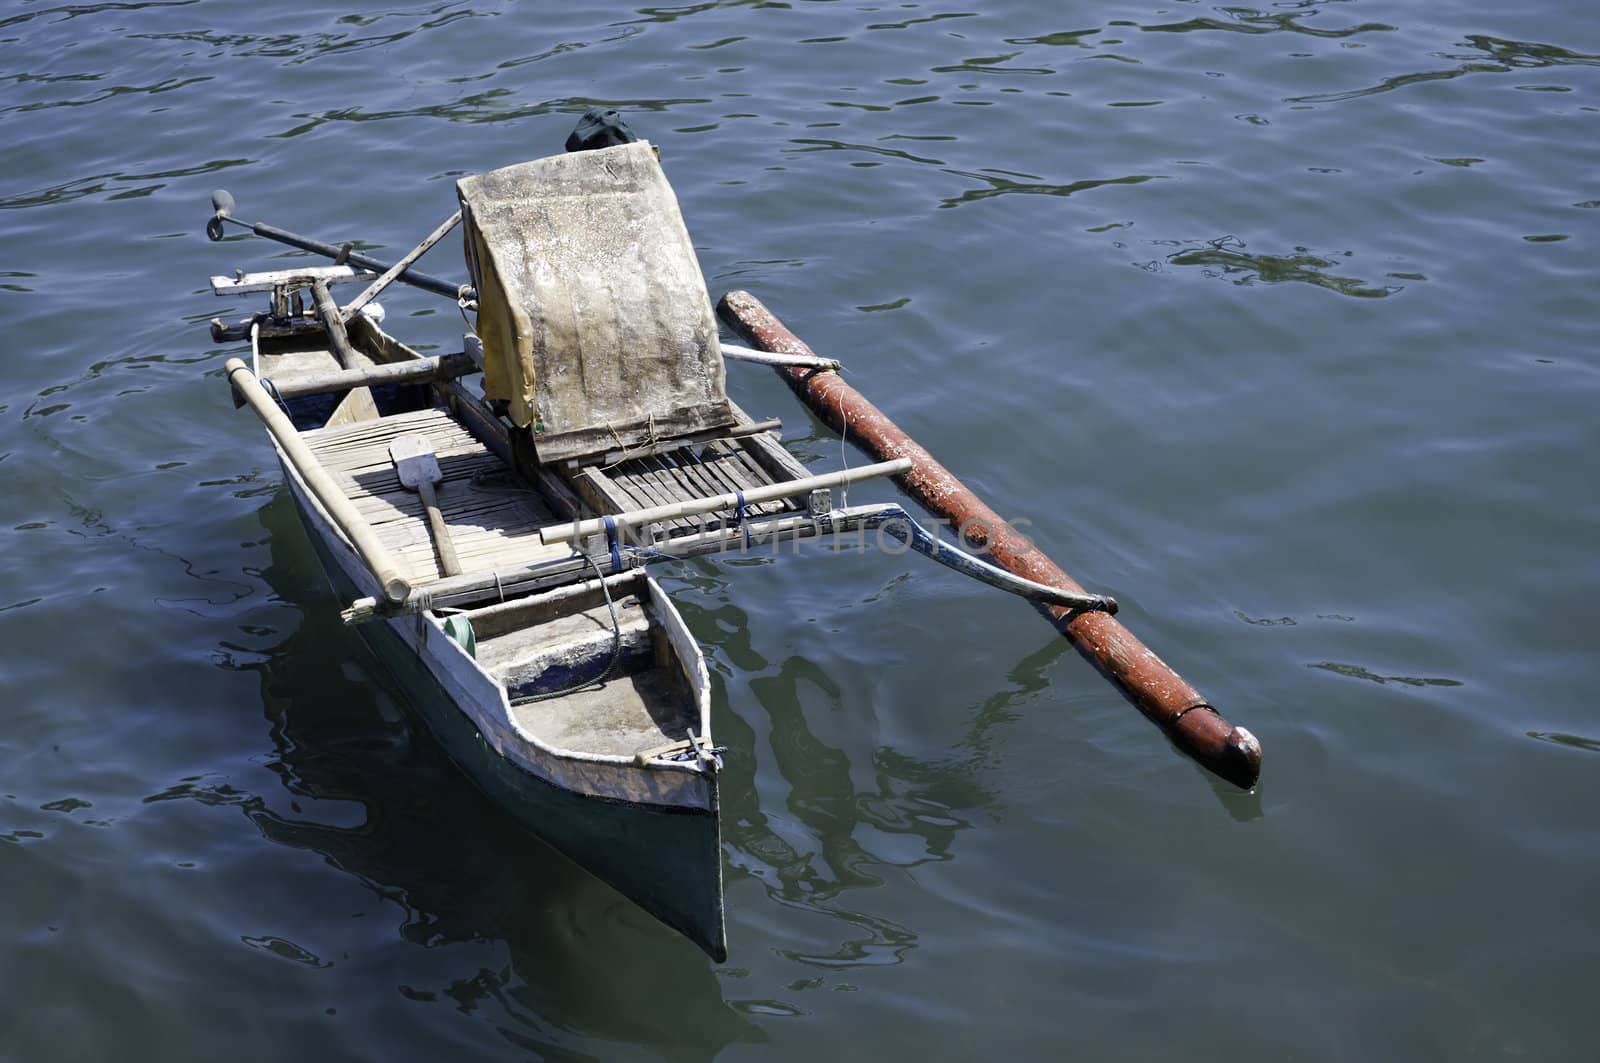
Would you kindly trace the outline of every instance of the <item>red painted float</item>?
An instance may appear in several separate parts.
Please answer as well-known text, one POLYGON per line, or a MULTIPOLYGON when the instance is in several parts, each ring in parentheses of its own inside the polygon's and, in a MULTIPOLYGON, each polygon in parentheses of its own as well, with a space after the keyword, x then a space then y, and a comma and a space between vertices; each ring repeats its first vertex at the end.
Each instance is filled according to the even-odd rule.
MULTIPOLYGON (((924 507, 963 531, 967 545, 984 550, 994 563, 1025 579, 1075 592, 1084 589, 1021 533, 1017 532, 931 455, 834 371, 782 367, 776 370, 820 418, 878 460, 911 459, 913 468, 894 479, 924 507)), ((1182 751, 1225 780, 1247 790, 1260 778, 1261 746, 1247 729, 1230 724, 1208 701, 1111 614, 1040 605, 1039 610, 1182 751)), ((765 351, 816 357, 809 347, 782 324, 760 301, 745 291, 731 291, 721 300, 719 315, 749 343, 765 351)))

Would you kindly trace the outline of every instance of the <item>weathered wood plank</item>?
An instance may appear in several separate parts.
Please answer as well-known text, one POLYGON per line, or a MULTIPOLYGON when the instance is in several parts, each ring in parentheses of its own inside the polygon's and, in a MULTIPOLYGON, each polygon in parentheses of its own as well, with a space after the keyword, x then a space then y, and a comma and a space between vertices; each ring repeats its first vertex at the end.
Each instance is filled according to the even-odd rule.
MULTIPOLYGON (((630 486, 638 489, 645 496, 655 500, 650 505, 668 505, 680 500, 683 493, 671 484, 663 481, 648 465, 644 459, 626 463, 629 470, 623 482, 630 486)), ((693 526, 690 521, 679 519, 662 521, 663 526, 670 530, 686 529, 693 526)))
MULTIPOLYGON (((702 464, 713 470, 724 484, 720 490, 724 493, 735 489, 747 492, 778 482, 785 482, 799 477, 772 477, 753 462, 741 461, 742 448, 736 443, 719 443, 712 460, 706 463, 702 458, 702 464)), ((754 515, 763 515, 783 512, 794 507, 786 498, 769 502, 749 505, 749 511, 754 515)))
MULTIPOLYGON (((762 433, 746 438, 739 447, 751 456, 753 460, 775 480, 795 479, 810 475, 805 466, 771 433, 762 433)), ((735 403, 733 407, 736 419, 741 424, 748 423, 753 419, 735 403)))
POLYGON ((466 430, 447 410, 436 408, 305 433, 314 452, 349 497, 355 510, 367 521, 413 582, 425 584, 442 578, 419 498, 402 486, 386 448, 396 436, 419 433, 433 444, 443 476, 437 499, 464 570, 477 571, 559 558, 571 552, 566 546, 548 547, 537 538, 537 528, 557 522, 557 516, 536 489, 511 487, 502 491, 478 486, 478 477, 493 474, 514 476, 499 456, 466 430))
MULTIPOLYGON (((910 461, 903 459, 896 459, 753 489, 746 503, 757 503, 776 498, 803 496, 814 490, 835 487, 879 477, 898 475, 910 468, 910 461)), ((729 494, 681 503, 668 507, 615 514, 612 519, 618 528, 633 528, 681 516, 690 516, 731 508, 736 500, 729 494)), ((540 536, 547 543, 583 538, 604 530, 600 520, 585 520, 541 529, 540 536)))
POLYGON ((319 279, 328 284, 374 279, 378 274, 372 271, 356 269, 347 265, 311 266, 294 269, 249 273, 234 277, 214 276, 209 279, 215 296, 225 296, 270 291, 281 285, 294 284, 305 286, 319 279))

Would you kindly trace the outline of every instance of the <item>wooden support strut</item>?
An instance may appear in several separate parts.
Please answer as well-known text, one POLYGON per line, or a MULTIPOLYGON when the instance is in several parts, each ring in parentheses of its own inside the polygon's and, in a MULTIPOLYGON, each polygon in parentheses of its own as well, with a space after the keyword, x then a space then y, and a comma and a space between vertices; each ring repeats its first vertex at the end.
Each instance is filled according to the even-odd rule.
POLYGON ((478 368, 467 351, 401 362, 367 366, 309 377, 292 377, 272 383, 279 396, 285 399, 343 391, 358 387, 376 387, 391 384, 413 384, 450 379, 475 372, 478 368))
POLYGON ((462 221, 462 212, 458 209, 451 217, 441 224, 415 248, 376 279, 353 300, 340 311, 341 320, 347 322, 410 267, 416 261, 462 221))
MULTIPOLYGON (((934 515, 945 517, 961 528, 967 544, 987 549, 989 560, 1015 574, 1036 582, 1078 592, 1084 589, 1028 540, 1005 521, 837 373, 779 367, 778 372, 809 407, 836 431, 847 431, 849 440, 879 460, 910 459, 912 468, 894 478, 903 489, 934 515)), ((1261 745, 1248 730, 1232 725, 1197 691, 1110 614, 1039 605, 1041 611, 1141 712, 1161 729, 1178 748, 1217 775, 1246 790, 1260 778, 1261 745)), ((817 357, 751 294, 736 290, 725 295, 718 307, 721 317, 749 343, 763 350, 817 357)))
MULTIPOLYGON (((350 342, 345 324, 324 280, 316 279, 312 286, 314 303, 325 327, 332 352, 346 371, 371 368, 373 363, 363 352, 356 350, 350 342)), ((329 426, 377 419, 379 415, 372 392, 369 387, 357 387, 347 393, 328 420, 329 426)))

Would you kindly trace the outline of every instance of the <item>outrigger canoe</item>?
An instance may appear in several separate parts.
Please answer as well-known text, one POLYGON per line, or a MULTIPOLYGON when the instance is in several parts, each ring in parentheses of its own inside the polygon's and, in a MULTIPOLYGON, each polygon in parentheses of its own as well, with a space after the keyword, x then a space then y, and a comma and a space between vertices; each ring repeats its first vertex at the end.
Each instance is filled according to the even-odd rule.
POLYGON ((219 240, 231 224, 337 260, 333 264, 211 278, 216 295, 265 294, 268 308, 239 321, 211 325, 219 343, 249 338, 251 362, 230 358, 225 369, 236 402, 259 415, 346 622, 359 629, 452 759, 486 794, 575 861, 721 962, 727 955, 721 874, 718 782, 725 752, 713 743, 709 675, 696 639, 648 568, 659 562, 878 529, 932 559, 1062 616, 1111 618, 1113 599, 1017 575, 924 529, 898 504, 835 507, 833 489, 876 476, 914 477, 914 458, 898 457, 836 472, 812 472, 783 447, 776 422, 754 420, 726 395, 725 363, 749 360, 802 376, 831 375, 839 363, 810 354, 764 352, 723 342, 676 200, 648 142, 624 141, 535 160, 458 181, 459 211, 393 266, 262 223, 237 222, 231 196, 219 190, 207 234, 219 240), (376 295, 397 280, 456 299, 477 318, 459 353, 427 357, 382 330, 376 295), (411 266, 456 225, 463 227, 468 283, 443 282, 411 266), (363 288, 342 306, 335 293, 363 288))

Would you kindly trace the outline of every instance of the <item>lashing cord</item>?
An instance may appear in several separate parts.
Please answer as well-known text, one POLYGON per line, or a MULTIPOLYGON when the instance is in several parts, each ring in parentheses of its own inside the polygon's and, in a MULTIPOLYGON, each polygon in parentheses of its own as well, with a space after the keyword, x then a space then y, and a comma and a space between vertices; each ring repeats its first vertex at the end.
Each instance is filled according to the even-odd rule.
MULTIPOLYGON (((621 656, 620 618, 604 574, 595 560, 586 553, 581 553, 583 557, 595 571, 609 611, 613 635, 611 652, 605 668, 598 676, 580 681, 566 687, 514 699, 510 703, 517 706, 535 703, 570 694, 590 686, 601 685, 608 679, 621 656)), ((620 568, 620 560, 613 540, 612 554, 614 563, 620 568)))

